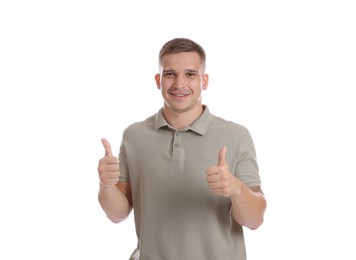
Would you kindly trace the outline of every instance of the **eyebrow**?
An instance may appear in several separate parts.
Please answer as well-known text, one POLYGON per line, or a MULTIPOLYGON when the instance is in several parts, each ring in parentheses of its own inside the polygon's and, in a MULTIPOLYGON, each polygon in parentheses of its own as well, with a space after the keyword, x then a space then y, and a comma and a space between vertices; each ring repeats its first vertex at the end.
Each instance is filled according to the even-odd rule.
POLYGON ((185 71, 185 72, 192 73, 200 74, 200 71, 198 70, 188 69, 186 70, 185 71))
MULTIPOLYGON (((187 69, 183 71, 186 73, 200 74, 200 71, 198 70, 191 69, 187 69)), ((167 69, 166 71, 165 69, 161 72, 164 73, 168 73, 175 72, 175 70, 171 69, 167 69)))
POLYGON ((167 73, 174 72, 174 70, 170 69, 165 70, 164 68, 162 71, 162 73, 167 73))

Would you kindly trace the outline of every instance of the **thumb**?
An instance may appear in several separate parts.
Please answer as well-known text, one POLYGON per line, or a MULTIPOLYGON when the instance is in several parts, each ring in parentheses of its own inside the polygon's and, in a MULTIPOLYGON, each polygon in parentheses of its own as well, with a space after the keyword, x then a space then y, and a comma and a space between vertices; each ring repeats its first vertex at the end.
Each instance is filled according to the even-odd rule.
POLYGON ((224 146, 220 149, 218 156, 218 166, 223 165, 227 164, 226 163, 226 158, 225 160, 227 148, 228 147, 224 146))
POLYGON ((102 137, 101 141, 104 147, 105 151, 105 156, 113 156, 113 155, 110 143, 105 139, 103 138, 102 137))

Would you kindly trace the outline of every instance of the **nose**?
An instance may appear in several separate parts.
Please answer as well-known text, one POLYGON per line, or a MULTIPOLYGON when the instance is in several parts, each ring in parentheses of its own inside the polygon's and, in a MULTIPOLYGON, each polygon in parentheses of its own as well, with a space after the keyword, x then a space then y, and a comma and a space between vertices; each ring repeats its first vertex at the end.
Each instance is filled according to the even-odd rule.
POLYGON ((184 75, 177 75, 176 78, 175 82, 175 86, 179 88, 186 86, 186 79, 184 75))

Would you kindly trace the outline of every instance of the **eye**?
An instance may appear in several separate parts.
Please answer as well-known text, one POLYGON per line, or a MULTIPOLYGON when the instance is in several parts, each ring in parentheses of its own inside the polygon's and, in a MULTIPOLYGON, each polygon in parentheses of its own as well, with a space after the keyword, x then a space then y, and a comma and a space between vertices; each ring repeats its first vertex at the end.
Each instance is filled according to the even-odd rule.
POLYGON ((191 72, 189 72, 185 75, 189 78, 192 78, 196 76, 198 74, 191 72))
POLYGON ((175 73, 173 72, 165 72, 164 71, 163 76, 168 77, 174 77, 175 75, 175 73))

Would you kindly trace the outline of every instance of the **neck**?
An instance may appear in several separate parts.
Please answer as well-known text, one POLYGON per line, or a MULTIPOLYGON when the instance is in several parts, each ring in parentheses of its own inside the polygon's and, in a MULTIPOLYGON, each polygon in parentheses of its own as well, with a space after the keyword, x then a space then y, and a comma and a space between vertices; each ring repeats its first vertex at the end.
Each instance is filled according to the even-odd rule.
POLYGON ((165 106, 163 108, 163 113, 166 120, 172 127, 178 130, 183 129, 192 124, 195 120, 199 118, 203 111, 204 110, 202 105, 198 106, 200 107, 186 111, 176 111, 169 108, 165 106))

